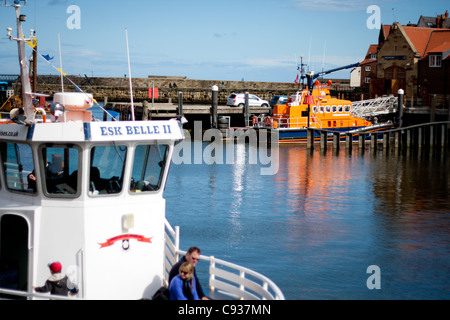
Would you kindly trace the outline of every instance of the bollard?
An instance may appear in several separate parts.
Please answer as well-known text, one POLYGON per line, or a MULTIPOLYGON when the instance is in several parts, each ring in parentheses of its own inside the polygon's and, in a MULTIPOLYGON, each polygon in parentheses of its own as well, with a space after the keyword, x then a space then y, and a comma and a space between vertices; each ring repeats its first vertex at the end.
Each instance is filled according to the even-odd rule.
POLYGON ((178 110, 177 115, 181 117, 182 115, 183 117, 183 94, 182 92, 178 92, 178 110))
POLYGON ((245 126, 248 127, 249 127, 249 92, 245 92, 245 103, 244 108, 245 126))
MULTIPOLYGON (((104 108, 106 109, 108 102, 108 98, 106 95, 104 98, 104 108)), ((107 114, 104 110, 103 115, 103 121, 106 121, 107 119, 107 114)))
POLYGON ((399 128, 401 128, 403 124, 403 103, 404 91, 403 89, 399 89, 398 92, 398 110, 399 124, 399 128))
POLYGON ((219 128, 218 127, 218 86, 214 85, 213 87, 212 85, 212 105, 211 118, 212 116, 211 123, 211 127, 215 129, 219 128))
POLYGON ((148 101, 145 100, 143 101, 142 120, 149 120, 151 116, 151 112, 148 101))

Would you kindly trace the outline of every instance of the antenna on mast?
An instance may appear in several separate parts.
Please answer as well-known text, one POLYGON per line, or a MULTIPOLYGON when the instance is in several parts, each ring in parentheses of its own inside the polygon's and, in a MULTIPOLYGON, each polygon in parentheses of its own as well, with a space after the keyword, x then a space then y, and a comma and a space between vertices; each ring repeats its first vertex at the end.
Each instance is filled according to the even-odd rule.
POLYGON ((16 12, 17 32, 17 37, 13 37, 11 33, 13 29, 8 27, 7 30, 10 41, 16 41, 18 46, 19 63, 21 72, 20 75, 22 87, 22 102, 25 116, 27 122, 34 122, 34 112, 33 108, 31 86, 29 77, 28 64, 25 51, 25 43, 33 40, 34 36, 34 30, 30 31, 30 38, 25 38, 22 28, 22 22, 26 22, 26 16, 21 14, 20 13, 20 7, 26 6, 26 0, 3 0, 3 6, 8 7, 14 7, 16 12))
POLYGON ((134 106, 133 96, 132 81, 131 71, 130 58, 128 40, 128 36, 127 29, 125 29, 126 37, 127 52, 128 60, 129 78, 130 93, 131 103, 131 115, 132 121, 135 121, 134 106))
POLYGON ((62 92, 64 92, 64 79, 63 70, 62 61, 61 46, 60 35, 58 32, 58 44, 59 48, 60 62, 60 74, 61 84, 62 92))
MULTIPOLYGON (((324 45, 323 57, 322 72, 324 72, 325 60, 325 54, 326 46, 326 42, 325 40, 324 45)), ((323 79, 323 76, 322 77, 323 79)))

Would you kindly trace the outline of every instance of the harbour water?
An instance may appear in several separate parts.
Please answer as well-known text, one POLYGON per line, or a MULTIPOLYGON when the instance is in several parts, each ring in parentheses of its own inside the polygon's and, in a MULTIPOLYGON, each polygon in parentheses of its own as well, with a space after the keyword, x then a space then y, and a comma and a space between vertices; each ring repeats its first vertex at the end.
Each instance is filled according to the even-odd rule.
MULTIPOLYGON (((448 154, 400 155, 367 152, 360 155, 356 149, 349 155, 342 148, 340 153, 315 151, 311 153, 302 145, 279 145, 279 169, 276 175, 261 175, 261 165, 252 163, 248 159, 253 147, 243 144, 234 144, 235 162, 220 164, 172 164, 165 192, 167 203, 167 218, 173 226, 178 225, 181 229, 181 247, 186 250, 193 245, 200 247, 204 255, 211 255, 250 268, 267 276, 278 285, 288 299, 450 299, 450 200, 450 171, 448 154), (378 276, 379 289, 367 286, 373 274, 378 276), (370 266, 378 266, 378 272, 371 271, 370 266)), ((207 267, 205 262, 199 264, 201 280, 207 288, 207 275, 200 270, 207 267)), ((203 141, 203 151, 209 144, 203 141)))

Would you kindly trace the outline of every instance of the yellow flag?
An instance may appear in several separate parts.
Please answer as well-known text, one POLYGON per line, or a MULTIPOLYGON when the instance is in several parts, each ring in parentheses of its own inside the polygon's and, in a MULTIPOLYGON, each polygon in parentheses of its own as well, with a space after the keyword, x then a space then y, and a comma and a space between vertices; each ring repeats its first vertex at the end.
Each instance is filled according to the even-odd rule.
POLYGON ((37 45, 37 38, 33 38, 32 41, 28 41, 27 43, 30 47, 34 49, 37 45))
POLYGON ((57 68, 57 70, 65 76, 66 75, 68 74, 66 73, 65 73, 60 69, 62 68, 57 68))

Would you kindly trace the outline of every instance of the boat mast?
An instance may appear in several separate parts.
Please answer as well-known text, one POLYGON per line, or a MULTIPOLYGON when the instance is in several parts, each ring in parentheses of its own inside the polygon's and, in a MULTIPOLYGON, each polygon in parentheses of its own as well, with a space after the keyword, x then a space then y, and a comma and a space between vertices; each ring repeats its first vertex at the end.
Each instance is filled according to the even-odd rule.
POLYGON ((16 1, 11 5, 7 5, 5 0, 4 6, 10 6, 14 7, 16 12, 17 28, 17 38, 14 38, 11 34, 12 28, 7 28, 9 39, 12 41, 17 41, 19 57, 20 73, 22 88, 22 97, 23 107, 25 115, 27 122, 32 122, 34 119, 34 114, 32 100, 31 90, 31 86, 29 76, 28 64, 25 52, 25 43, 33 40, 34 36, 34 30, 31 30, 30 38, 24 38, 22 27, 21 23, 26 21, 26 16, 20 14, 20 7, 26 6, 26 0, 16 1))

